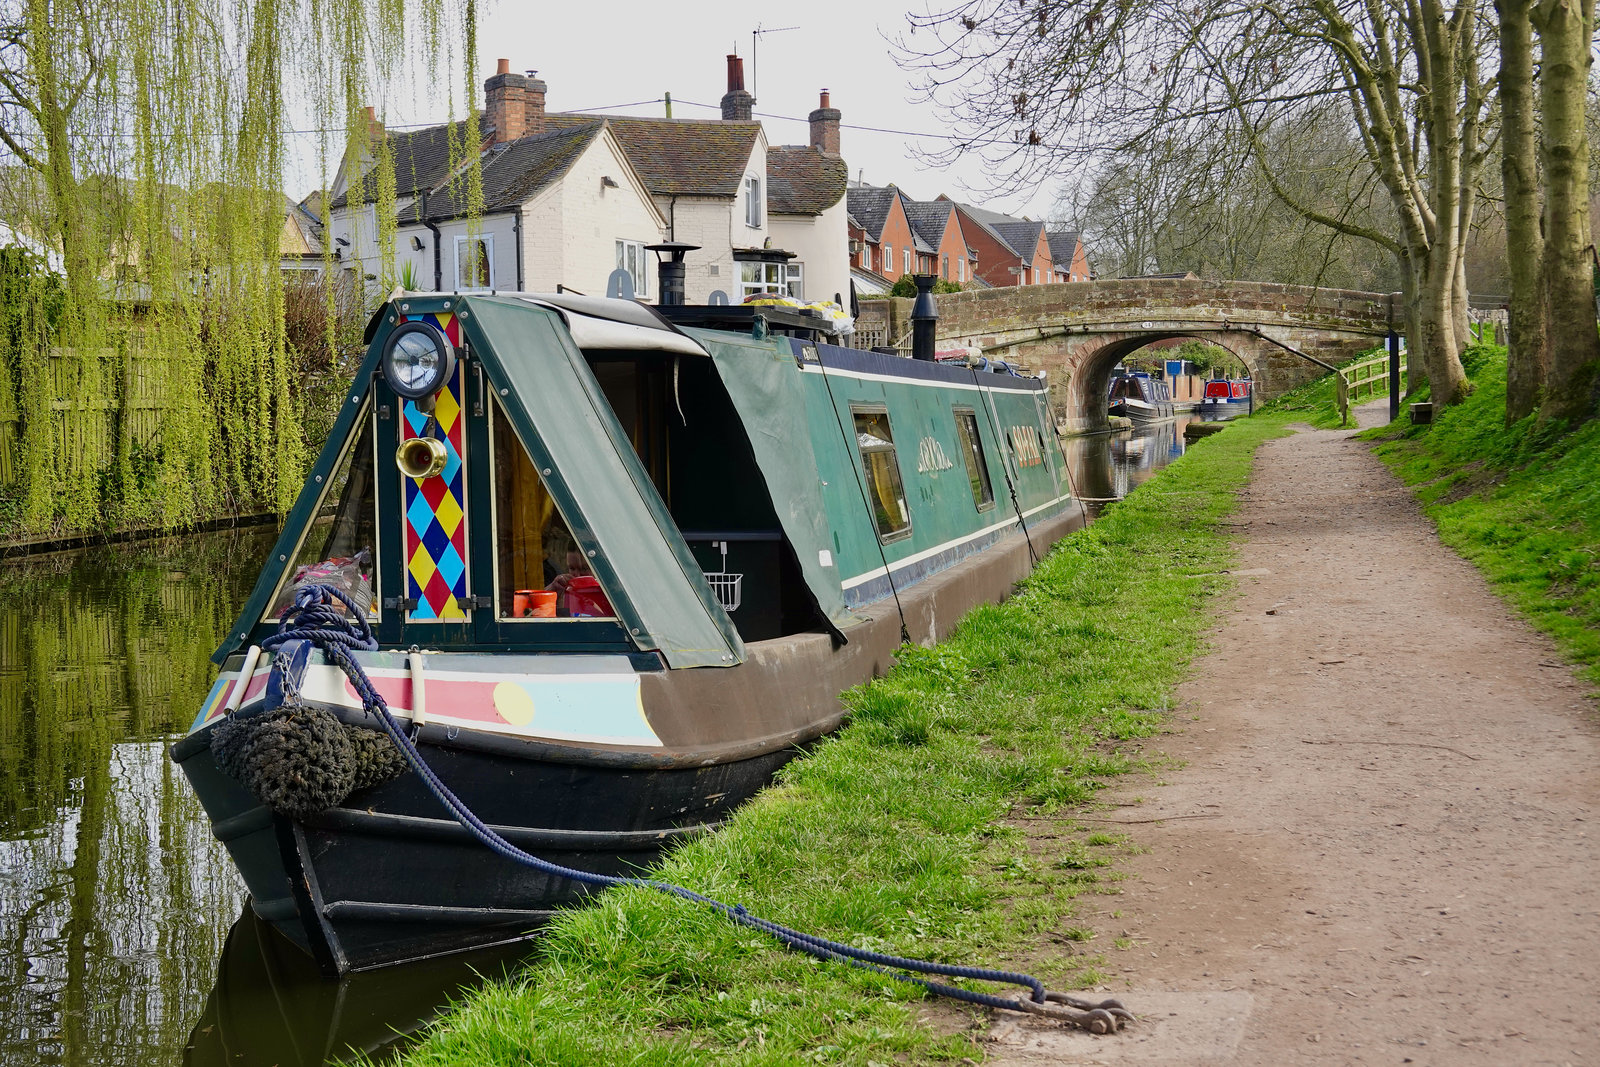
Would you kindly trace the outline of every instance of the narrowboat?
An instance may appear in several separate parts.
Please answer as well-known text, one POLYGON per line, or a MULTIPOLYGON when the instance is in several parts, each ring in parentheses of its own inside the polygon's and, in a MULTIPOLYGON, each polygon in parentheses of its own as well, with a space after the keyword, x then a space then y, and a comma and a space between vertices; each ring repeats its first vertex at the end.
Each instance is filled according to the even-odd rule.
POLYGON ((252 909, 333 976, 522 938, 587 893, 583 886, 519 866, 481 846, 441 808, 416 775, 383 760, 396 753, 325 653, 306 647, 299 658, 260 653, 300 584, 332 584, 350 593, 349 613, 364 610, 381 648, 353 654, 434 770, 478 816, 514 844, 567 867, 608 874, 639 873, 674 844, 712 830, 806 745, 841 725, 840 692, 885 670, 903 641, 937 641, 972 605, 1002 599, 1048 546, 1080 523, 1042 379, 934 362, 931 339, 911 359, 834 345, 816 317, 789 309, 488 292, 394 294, 368 325, 366 354, 335 426, 237 623, 214 657, 222 669, 188 733, 172 750, 247 885, 252 909))
POLYGON ((1203 418, 1210 419, 1232 416, 1252 410, 1252 383, 1250 379, 1231 379, 1219 378, 1208 380, 1204 385, 1199 410, 1203 418))
POLYGON ((1175 418, 1175 409, 1167 383, 1141 372, 1113 377, 1110 383, 1108 415, 1127 417, 1138 423, 1146 423, 1175 418))

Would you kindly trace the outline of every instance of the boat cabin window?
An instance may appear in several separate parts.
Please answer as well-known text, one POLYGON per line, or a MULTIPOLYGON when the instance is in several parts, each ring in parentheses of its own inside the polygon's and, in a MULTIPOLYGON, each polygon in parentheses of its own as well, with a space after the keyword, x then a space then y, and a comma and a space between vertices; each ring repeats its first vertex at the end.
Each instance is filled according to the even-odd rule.
POLYGON ((974 408, 954 408, 955 422, 975 506, 980 512, 994 506, 994 495, 990 475, 986 464, 974 408))
POLYGON ((493 407, 494 506, 497 552, 496 610, 500 619, 534 622, 578 618, 614 618, 614 611, 587 558, 498 402, 493 407))
POLYGON ((358 606, 364 604, 370 620, 378 619, 378 601, 373 595, 373 566, 377 545, 374 479, 375 451, 373 420, 369 409, 363 409, 356 431, 324 487, 314 515, 305 528, 290 566, 286 569, 266 618, 274 621, 292 601, 296 585, 314 583, 330 585, 347 592, 358 606))
POLYGON ((886 543, 910 536, 910 519, 887 411, 882 408, 861 409, 852 408, 858 445, 861 454, 866 487, 880 541, 886 543))
POLYGON ((674 362, 657 358, 618 355, 591 358, 590 365, 597 382, 664 501, 671 501, 670 455, 668 442, 669 418, 680 406, 674 394, 674 362))

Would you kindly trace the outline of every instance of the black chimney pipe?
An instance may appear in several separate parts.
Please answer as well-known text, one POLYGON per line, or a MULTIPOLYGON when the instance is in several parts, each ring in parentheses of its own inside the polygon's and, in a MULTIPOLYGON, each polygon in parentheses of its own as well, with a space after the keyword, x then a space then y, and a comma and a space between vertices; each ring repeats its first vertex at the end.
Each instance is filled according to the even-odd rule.
POLYGON ((913 279, 917 292, 911 311, 912 333, 912 359, 931 361, 935 359, 935 336, 938 314, 932 292, 937 276, 932 274, 916 274, 913 279))
POLYGON ((673 241, 646 246, 647 250, 654 252, 658 255, 659 306, 682 306, 685 302, 685 288, 686 266, 683 259, 687 253, 701 248, 690 243, 673 241))

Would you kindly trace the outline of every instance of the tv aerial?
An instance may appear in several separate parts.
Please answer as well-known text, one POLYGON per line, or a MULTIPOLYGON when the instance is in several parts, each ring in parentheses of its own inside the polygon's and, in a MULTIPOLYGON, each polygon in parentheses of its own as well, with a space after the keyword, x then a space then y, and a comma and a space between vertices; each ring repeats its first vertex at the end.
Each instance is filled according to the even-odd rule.
POLYGON ((756 56, 759 37, 763 35, 793 31, 802 28, 798 26, 793 26, 777 28, 764 28, 759 22, 752 32, 751 69, 751 95, 758 98, 756 56))

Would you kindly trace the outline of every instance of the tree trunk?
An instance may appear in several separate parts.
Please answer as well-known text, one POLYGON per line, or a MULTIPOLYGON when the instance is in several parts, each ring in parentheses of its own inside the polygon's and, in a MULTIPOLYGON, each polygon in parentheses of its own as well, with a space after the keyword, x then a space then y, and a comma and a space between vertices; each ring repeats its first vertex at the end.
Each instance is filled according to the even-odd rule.
POLYGON ((1505 203, 1507 257, 1511 291, 1508 312, 1508 343, 1506 422, 1507 426, 1536 411, 1548 370, 1547 326, 1540 273, 1544 250, 1544 236, 1541 224, 1542 192, 1539 182, 1537 130, 1534 105, 1534 65, 1530 13, 1533 0, 1499 0, 1501 54, 1499 94, 1502 116, 1502 175, 1505 203))
POLYGON ((1418 272, 1412 267, 1412 259, 1408 256, 1401 256, 1399 262, 1402 285, 1402 331, 1407 343, 1407 365, 1405 395, 1408 399, 1416 395, 1429 381, 1426 364, 1421 354, 1420 303, 1418 284, 1418 272))
POLYGON ((1590 236, 1588 205, 1589 148, 1585 124, 1586 90, 1594 22, 1594 0, 1542 0, 1533 16, 1541 41, 1540 105, 1544 138, 1542 157, 1545 174, 1545 235, 1543 283, 1548 309, 1550 362, 1545 391, 1540 408, 1540 418, 1581 422, 1596 414, 1596 387, 1600 382, 1600 336, 1597 331, 1594 285, 1594 247, 1590 236))
POLYGON ((1454 252, 1436 242, 1423 259, 1417 278, 1417 322, 1414 358, 1421 362, 1431 386, 1431 397, 1436 409, 1458 402, 1465 394, 1465 375, 1460 363, 1454 330, 1454 252))
POLYGON ((1425 189, 1432 223, 1425 248, 1412 247, 1413 263, 1418 270, 1418 356, 1424 361, 1431 384, 1431 398, 1437 410, 1459 402, 1467 393, 1466 377, 1460 363, 1456 332, 1456 300, 1457 262, 1461 253, 1463 221, 1471 207, 1462 190, 1465 167, 1463 158, 1462 101, 1456 88, 1462 68, 1469 65, 1462 51, 1472 35, 1452 32, 1449 18, 1436 2, 1421 0, 1422 43, 1432 84, 1451 91, 1430 93, 1424 100, 1429 179, 1425 189))

